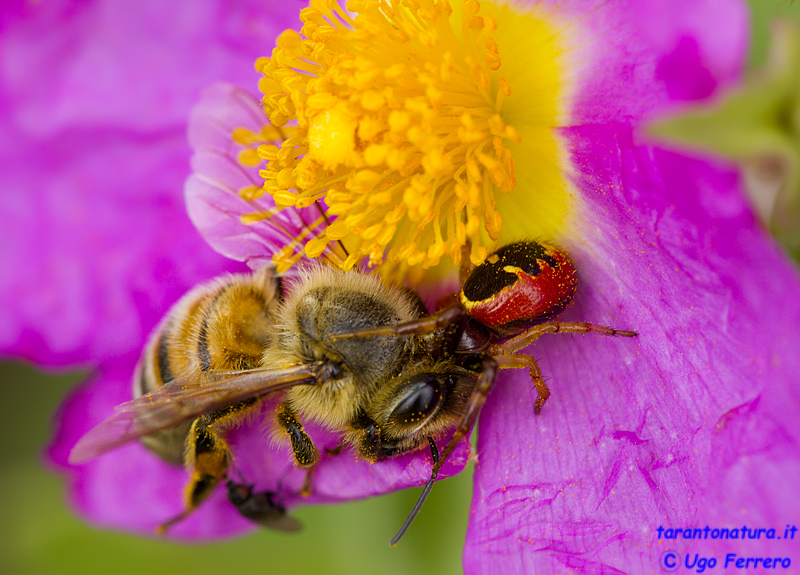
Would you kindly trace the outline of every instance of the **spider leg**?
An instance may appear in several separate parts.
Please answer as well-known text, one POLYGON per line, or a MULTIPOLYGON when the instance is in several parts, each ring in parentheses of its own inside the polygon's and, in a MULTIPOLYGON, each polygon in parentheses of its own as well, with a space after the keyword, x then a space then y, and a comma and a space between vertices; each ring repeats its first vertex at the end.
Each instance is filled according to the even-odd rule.
POLYGON ((500 355, 494 357, 501 369, 528 369, 531 380, 535 386, 538 394, 537 400, 534 405, 534 414, 539 415, 543 406, 551 394, 542 375, 538 364, 533 357, 525 354, 516 354, 512 355, 500 355))
POLYGON ((471 240, 467 239, 461 248, 461 259, 459 271, 459 279, 461 286, 465 283, 473 267, 471 263, 470 256, 472 249, 471 240))
POLYGON ((626 330, 620 330, 606 326, 603 326, 585 322, 562 322, 554 321, 541 324, 533 327, 501 344, 492 347, 492 351, 496 351, 498 355, 505 353, 512 353, 520 350, 526 347, 545 333, 595 333, 608 336, 615 336, 634 337, 638 335, 636 331, 626 330))

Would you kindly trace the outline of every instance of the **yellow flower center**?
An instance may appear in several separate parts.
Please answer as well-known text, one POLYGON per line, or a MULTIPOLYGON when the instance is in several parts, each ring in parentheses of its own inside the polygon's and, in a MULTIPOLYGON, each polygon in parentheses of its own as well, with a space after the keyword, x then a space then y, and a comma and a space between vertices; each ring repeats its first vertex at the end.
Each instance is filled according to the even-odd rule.
POLYGON ((348 269, 367 256, 371 265, 384 264, 392 269, 435 266, 445 254, 458 264, 463 244, 472 243, 471 260, 481 262, 504 228, 495 197, 515 191, 519 163, 549 165, 529 179, 534 188, 516 199, 531 220, 546 218, 546 226, 527 226, 517 234, 547 233, 564 218, 564 179, 553 173, 559 167, 557 146, 551 129, 556 123, 559 84, 556 45, 542 19, 466 0, 457 15, 446 0, 349 1, 348 9, 358 14, 354 19, 332 0, 312 0, 310 7, 301 11, 302 30, 283 32, 270 58, 261 58, 255 65, 264 75, 260 82, 265 110, 274 126, 291 130, 291 135, 279 142, 262 144, 257 149, 258 156, 269 161, 262 173, 265 188, 279 206, 307 207, 323 199, 331 222, 322 236, 305 241, 306 256, 317 257, 331 241, 342 241, 350 254, 341 264, 348 269), (563 205, 534 200, 537 188, 561 188, 560 192, 539 194, 563 205), (497 40, 498 35, 507 39, 508 53, 497 40), (526 33, 535 35, 534 45, 526 44, 526 33), (523 60, 506 65, 507 57, 523 60), (533 72, 524 66, 539 66, 533 72))

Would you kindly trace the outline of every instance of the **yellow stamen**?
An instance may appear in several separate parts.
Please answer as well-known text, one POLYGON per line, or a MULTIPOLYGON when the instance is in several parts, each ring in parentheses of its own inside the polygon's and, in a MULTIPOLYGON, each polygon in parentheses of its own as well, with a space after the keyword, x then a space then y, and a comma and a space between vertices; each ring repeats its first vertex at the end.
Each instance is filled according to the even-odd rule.
MULTIPOLYGON (((471 0, 464 1, 457 15, 447 0, 350 0, 347 9, 358 14, 354 19, 333 0, 312 0, 310 7, 301 11, 302 30, 281 33, 271 57, 257 60, 265 110, 273 125, 288 131, 280 146, 263 138, 257 154, 241 154, 242 164, 267 159, 264 188, 280 206, 305 206, 324 198, 333 221, 321 238, 309 241, 304 252, 311 257, 322 252, 330 240, 344 240, 350 253, 343 266, 352 266, 366 256, 374 264, 433 267, 447 254, 456 263, 467 240, 472 242, 471 260, 481 257, 501 235, 505 219, 496 208, 498 193, 510 194, 517 186, 516 166, 543 161, 554 167, 544 170, 550 194, 536 214, 521 206, 531 220, 548 213, 547 225, 526 227, 527 233, 557 226, 564 219, 564 178, 552 176, 559 163, 556 141, 550 130, 556 121, 560 85, 554 36, 542 18, 471 0), (527 26, 536 35, 534 48, 542 51, 539 61, 516 49, 527 26), (525 149, 532 122, 539 139, 531 148, 525 149), (515 72, 528 63, 543 64, 540 70, 515 72), (543 151, 545 158, 519 156, 530 149, 543 151)), ((258 138, 249 133, 234 134, 237 142, 249 144, 258 138)))

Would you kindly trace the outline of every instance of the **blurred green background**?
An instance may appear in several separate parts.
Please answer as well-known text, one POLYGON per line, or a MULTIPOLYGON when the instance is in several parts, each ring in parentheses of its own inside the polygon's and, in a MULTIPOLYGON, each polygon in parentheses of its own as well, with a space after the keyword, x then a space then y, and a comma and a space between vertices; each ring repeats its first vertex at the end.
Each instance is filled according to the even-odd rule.
MULTIPOLYGON (((418 489, 373 499, 341 505, 300 508, 294 513, 306 527, 299 536, 263 530, 235 540, 199 545, 177 544, 130 535, 96 530, 72 514, 65 500, 64 482, 41 466, 42 450, 49 438, 52 415, 67 391, 80 382, 83 374, 56 375, 39 373, 29 366, 0 363, 0 404, 4 407, 0 425, 0 437, 5 438, 0 465, 0 570, 7 575, 78 573, 84 575, 141 574, 258 573, 394 574, 418 572, 442 575, 461 573, 461 556, 471 496, 472 469, 438 484, 419 518, 397 549, 390 548, 389 541, 416 500, 418 489)), ((800 22, 800 3, 789 0, 749 0, 752 12, 752 46, 749 64, 755 67, 763 65, 769 43, 769 23, 775 16, 789 16, 800 22)))

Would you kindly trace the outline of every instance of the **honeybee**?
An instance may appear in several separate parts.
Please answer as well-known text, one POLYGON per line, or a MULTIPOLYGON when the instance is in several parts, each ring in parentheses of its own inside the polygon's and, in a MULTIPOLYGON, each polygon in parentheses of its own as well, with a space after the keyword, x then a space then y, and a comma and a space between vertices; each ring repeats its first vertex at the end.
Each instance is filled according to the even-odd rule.
MULTIPOLYGON (((527 241, 501 247, 474 269, 463 271, 463 287, 452 302, 429 316, 417 293, 387 284, 374 275, 319 266, 308 266, 289 286, 268 267, 252 275, 228 276, 193 289, 175 306, 151 338, 136 376, 135 393, 144 394, 117 408, 117 412, 81 439, 70 456, 77 463, 137 438, 164 460, 178 462, 183 452, 191 477, 185 493, 186 511, 162 525, 162 530, 194 510, 227 477, 231 455, 223 434, 226 428, 249 413, 265 396, 279 391, 285 395, 275 413, 276 426, 289 440, 297 466, 312 469, 320 455, 302 422, 315 422, 339 433, 344 445, 353 447, 365 460, 378 461, 428 445, 434 462, 431 477, 414 509, 393 543, 405 532, 430 491, 442 465, 473 426, 501 368, 526 368, 539 393, 534 408, 538 414, 550 394, 533 357, 517 352, 545 333, 587 333, 634 336, 635 332, 588 324, 551 321, 572 299, 578 282, 573 262, 556 244, 527 241), (436 442, 452 433, 440 457, 436 442)), ((229 499, 245 517, 249 515, 234 493, 247 499, 246 490, 229 490, 229 499)), ((281 515, 265 497, 262 509, 281 515)))

